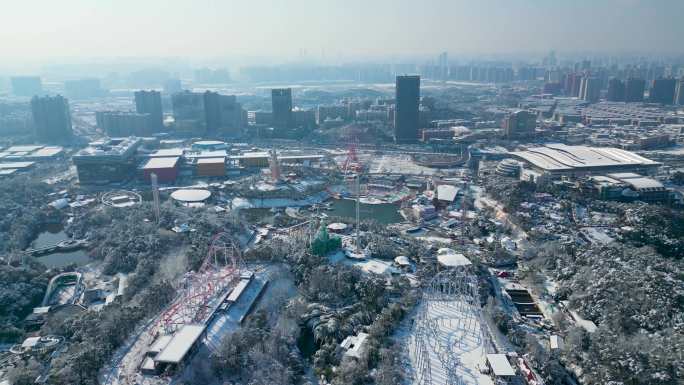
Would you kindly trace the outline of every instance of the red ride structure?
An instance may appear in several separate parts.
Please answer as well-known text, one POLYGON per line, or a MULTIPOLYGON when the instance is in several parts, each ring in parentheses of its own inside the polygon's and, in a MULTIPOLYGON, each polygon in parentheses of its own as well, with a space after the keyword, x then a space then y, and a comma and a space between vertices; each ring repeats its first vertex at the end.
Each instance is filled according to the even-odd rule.
POLYGON ((185 274, 177 298, 164 312, 160 317, 158 327, 152 330, 156 331, 162 329, 167 333, 171 333, 184 324, 195 323, 203 323, 207 321, 211 310, 219 305, 218 300, 223 292, 240 278, 240 270, 244 267, 238 242, 226 233, 220 232, 212 238, 208 252, 201 266, 197 272, 192 271, 185 274))
POLYGON ((356 150, 356 145, 353 141, 348 147, 347 156, 342 166, 342 170, 345 175, 350 172, 355 173, 359 173, 363 171, 363 164, 359 161, 356 150))

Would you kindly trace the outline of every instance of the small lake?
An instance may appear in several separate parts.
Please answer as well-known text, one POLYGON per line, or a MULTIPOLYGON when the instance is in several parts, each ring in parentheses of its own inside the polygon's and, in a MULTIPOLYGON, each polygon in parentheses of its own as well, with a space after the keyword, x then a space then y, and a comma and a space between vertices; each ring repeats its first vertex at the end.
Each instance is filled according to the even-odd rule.
MULTIPOLYGON (((392 203, 370 204, 360 203, 360 220, 373 219, 382 224, 386 225, 405 221, 399 212, 400 205, 392 203)), ((333 199, 326 202, 331 204, 331 210, 320 209, 319 212, 324 213, 332 217, 336 216, 348 219, 355 219, 356 201, 352 199, 333 199)), ((244 217, 250 222, 259 222, 272 223, 274 214, 270 209, 264 208, 251 208, 249 209, 242 209, 244 217)), ((309 217, 311 213, 305 208, 301 208, 300 215, 303 217, 309 217)), ((282 212, 281 215, 286 215, 282 212)))
MULTIPOLYGON (((60 252, 48 254, 35 258, 49 268, 58 268, 73 264, 80 266, 84 265, 92 261, 85 249, 81 249, 65 252, 60 252)), ((52 245, 69 238, 65 232, 61 223, 56 224, 51 224, 44 226, 42 230, 31 244, 31 248, 38 248, 52 245)))
MULTIPOLYGON (((367 204, 360 203, 359 208, 359 216, 361 220, 372 219, 382 224, 391 224, 405 221, 399 212, 400 205, 393 203, 367 204)), ((331 201, 331 206, 332 210, 322 211, 331 216, 337 216, 347 218, 355 219, 356 215, 356 201, 352 199, 336 199, 331 201)))

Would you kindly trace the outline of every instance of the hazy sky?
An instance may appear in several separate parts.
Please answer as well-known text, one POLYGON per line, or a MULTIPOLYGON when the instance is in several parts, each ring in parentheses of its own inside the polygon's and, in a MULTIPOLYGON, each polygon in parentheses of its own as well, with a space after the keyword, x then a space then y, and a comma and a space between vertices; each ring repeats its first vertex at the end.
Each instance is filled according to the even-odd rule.
POLYGON ((684 49, 684 0, 340 0, 4 0, 0 0, 0 55, 6 60, 93 57, 225 57, 252 55, 295 57, 302 48, 310 55, 319 57, 323 48, 326 56, 378 56, 398 54, 433 54, 440 51, 471 53, 501 53, 558 51, 663 52, 681 53, 684 49))

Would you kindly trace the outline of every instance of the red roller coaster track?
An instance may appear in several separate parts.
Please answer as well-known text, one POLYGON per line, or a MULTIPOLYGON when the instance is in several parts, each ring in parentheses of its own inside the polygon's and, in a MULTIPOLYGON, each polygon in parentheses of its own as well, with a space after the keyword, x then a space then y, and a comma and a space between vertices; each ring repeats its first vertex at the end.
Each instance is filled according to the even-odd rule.
POLYGON ((187 323, 200 323, 206 321, 207 314, 211 307, 211 302, 239 277, 242 262, 239 244, 228 233, 220 232, 212 238, 208 252, 201 266, 197 272, 188 272, 184 278, 182 286, 179 290, 180 294, 177 298, 164 312, 159 319, 159 324, 151 330, 155 332, 161 328, 167 332, 171 332, 181 325, 187 323))

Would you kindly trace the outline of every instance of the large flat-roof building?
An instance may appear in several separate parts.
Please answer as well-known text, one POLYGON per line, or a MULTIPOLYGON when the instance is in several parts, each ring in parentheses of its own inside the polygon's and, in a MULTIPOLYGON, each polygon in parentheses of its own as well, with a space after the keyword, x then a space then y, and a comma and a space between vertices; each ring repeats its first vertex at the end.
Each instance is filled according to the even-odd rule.
POLYGON ((568 176, 575 177, 587 175, 620 172, 637 172, 641 174, 652 174, 661 164, 626 150, 606 147, 570 146, 562 144, 549 144, 539 147, 532 147, 522 151, 516 151, 509 153, 514 157, 524 162, 528 167, 542 175, 550 177, 568 176))
POLYGON ((33 168, 36 162, 0 162, 0 177, 9 176, 13 175, 20 172, 24 172, 29 170, 33 168))
POLYGON ((140 138, 132 137, 126 138, 113 138, 91 143, 88 147, 80 151, 72 157, 73 161, 77 168, 78 177, 81 184, 104 184, 124 181, 135 175, 136 165, 135 155, 142 141, 140 138))
POLYGON ((186 355, 191 349, 195 343, 201 336, 205 329, 204 325, 196 325, 186 324, 175 334, 163 350, 155 357, 155 361, 163 363, 178 364, 184 359, 186 355))
POLYGON ((29 145, 21 145, 17 146, 12 146, 0 151, 0 161, 36 161, 52 159, 64 155, 64 148, 57 146, 29 145))

